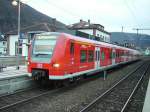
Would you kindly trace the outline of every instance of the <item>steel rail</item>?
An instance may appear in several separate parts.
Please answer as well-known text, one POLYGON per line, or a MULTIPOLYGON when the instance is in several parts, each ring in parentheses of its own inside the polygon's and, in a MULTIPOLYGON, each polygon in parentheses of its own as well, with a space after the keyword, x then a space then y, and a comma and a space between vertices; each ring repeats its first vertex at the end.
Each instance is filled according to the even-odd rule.
POLYGON ((126 79, 140 68, 143 66, 141 65, 145 65, 143 63, 137 67, 132 71, 128 73, 125 77, 120 80, 115 84, 107 90, 94 100, 86 106, 86 107, 79 111, 80 112, 87 112, 87 110, 88 110, 98 102, 99 100, 100 99, 108 93, 112 91, 116 86, 126 79))
MULTIPOLYGON (((75 86, 76 86, 76 84, 72 84, 69 86, 64 86, 64 87, 53 90, 49 90, 43 93, 37 95, 33 97, 28 98, 14 103, 6 105, 7 106, 0 107, 0 111, 5 110, 7 110, 14 107, 15 106, 20 105, 24 103, 28 102, 42 96, 49 94, 53 94, 57 93, 61 91, 61 92, 65 90, 67 90, 75 86)), ((82 82, 81 83, 81 84, 85 82, 86 82, 86 80, 82 82)))
MULTIPOLYGON (((22 104, 30 101, 42 96, 49 94, 53 94, 63 90, 69 87, 64 87, 62 88, 57 89, 53 90, 50 90, 48 91, 33 97, 19 101, 5 106, 1 107, 0 106, 0 111, 5 110, 7 110, 11 108, 20 104, 22 104)), ((140 65, 136 68, 136 71, 139 67, 140 69, 140 66, 142 66, 142 64, 140 65)), ((130 74, 136 72, 134 71, 130 72, 132 73, 128 73, 130 74)))
POLYGON ((1 107, 0 106, 0 111, 4 110, 8 110, 8 109, 23 103, 33 100, 44 95, 51 94, 49 93, 53 94, 60 91, 64 89, 66 87, 62 88, 61 88, 53 90, 49 90, 45 92, 38 95, 34 96, 30 98, 25 99, 11 104, 1 107))
POLYGON ((0 95, 0 99, 1 98, 9 96, 20 93, 25 92, 29 90, 31 90, 36 88, 38 87, 32 87, 30 88, 24 89, 13 92, 0 95))
POLYGON ((17 81, 19 82, 8 83, 1 85, 0 86, 0 87, 9 85, 13 84, 17 84, 25 82, 32 81, 34 79, 29 79, 30 80, 17 81))
POLYGON ((149 64, 145 71, 142 75, 138 82, 137 83, 135 87, 127 100, 121 111, 122 112, 124 112, 126 109, 128 105, 131 100, 131 99, 133 96, 135 92, 138 88, 138 87, 140 84, 143 78, 147 72, 150 65, 149 64))
MULTIPOLYGON (((0 98, 9 96, 14 94, 19 93, 30 90, 31 89, 37 88, 39 86, 37 86, 29 88, 16 91, 12 92, 8 93, 10 92, 8 92, 5 94, 0 95, 0 98)), ((0 87, 10 85, 15 84, 19 83, 17 84, 24 82, 32 81, 32 79, 28 79, 30 80, 25 80, 17 82, 14 82, 10 84, 11 83, 5 83, 7 84, 0 85, 0 87)))

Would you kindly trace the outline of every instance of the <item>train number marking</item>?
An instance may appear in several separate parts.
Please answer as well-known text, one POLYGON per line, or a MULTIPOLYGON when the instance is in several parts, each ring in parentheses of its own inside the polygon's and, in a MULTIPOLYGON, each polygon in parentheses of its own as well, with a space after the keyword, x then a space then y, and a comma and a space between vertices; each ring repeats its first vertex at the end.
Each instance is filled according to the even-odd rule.
POLYGON ((43 65, 39 63, 38 65, 37 63, 37 68, 43 68, 43 65))

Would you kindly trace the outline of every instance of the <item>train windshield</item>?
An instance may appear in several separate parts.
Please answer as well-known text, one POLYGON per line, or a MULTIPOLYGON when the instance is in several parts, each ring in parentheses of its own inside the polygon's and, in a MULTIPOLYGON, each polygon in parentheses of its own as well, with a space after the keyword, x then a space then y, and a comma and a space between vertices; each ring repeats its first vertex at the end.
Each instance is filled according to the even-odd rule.
POLYGON ((38 62, 36 61, 40 62, 38 61, 43 62, 49 62, 52 56, 54 48, 56 44, 56 42, 58 35, 42 35, 38 34, 40 35, 36 35, 33 43, 32 56, 32 61, 35 61, 38 62))

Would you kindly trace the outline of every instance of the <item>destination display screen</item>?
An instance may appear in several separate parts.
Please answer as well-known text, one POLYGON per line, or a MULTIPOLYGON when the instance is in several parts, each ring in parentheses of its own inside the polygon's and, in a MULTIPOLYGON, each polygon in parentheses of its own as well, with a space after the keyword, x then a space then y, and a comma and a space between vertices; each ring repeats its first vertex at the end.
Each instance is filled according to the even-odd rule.
POLYGON ((39 34, 37 35, 35 35, 35 37, 33 41, 32 57, 32 61, 41 62, 41 61, 44 62, 49 62, 52 56, 54 48, 55 48, 56 43, 58 35, 51 35, 49 34, 45 35, 41 34, 41 35, 39 34))
POLYGON ((43 40, 56 39, 58 37, 54 35, 36 35, 35 39, 38 40, 43 40))

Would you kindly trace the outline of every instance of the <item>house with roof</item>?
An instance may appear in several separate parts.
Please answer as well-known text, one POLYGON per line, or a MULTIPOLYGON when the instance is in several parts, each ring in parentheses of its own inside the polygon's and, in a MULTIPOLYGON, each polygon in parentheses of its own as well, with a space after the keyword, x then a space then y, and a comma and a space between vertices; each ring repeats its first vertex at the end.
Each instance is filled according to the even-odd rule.
POLYGON ((7 41, 4 35, 0 34, 0 55, 6 55, 7 49, 7 41))
POLYGON ((34 35, 35 34, 43 32, 64 32, 68 33, 73 34, 73 31, 67 29, 67 27, 63 24, 57 21, 56 22, 56 18, 55 20, 54 18, 52 23, 42 23, 36 24, 26 27, 20 29, 20 35, 18 39, 17 30, 13 30, 6 33, 7 41, 8 42, 7 46, 8 50, 7 51, 7 55, 15 56, 16 54, 20 54, 22 56, 28 56, 28 48, 27 43, 31 43, 30 42, 32 39, 34 35), (19 39, 19 44, 18 42, 19 39), (17 47, 18 45, 18 49, 17 47))
POLYGON ((7 40, 8 44, 7 46, 8 50, 7 49, 7 54, 11 56, 14 56, 18 54, 22 56, 27 56, 28 54, 28 46, 25 45, 30 42, 30 38, 29 40, 28 35, 29 37, 28 32, 32 31, 33 32, 37 31, 38 33, 44 31, 49 31, 49 28, 46 23, 42 23, 40 24, 32 25, 27 27, 21 28, 19 37, 18 38, 18 34, 17 30, 13 30, 6 33, 7 40))
POLYGON ((110 38, 111 34, 109 32, 105 31, 104 26, 103 26, 100 24, 91 23, 89 19, 88 22, 82 20, 82 19, 78 22, 70 25, 68 25, 68 28, 72 30, 76 30, 76 35, 79 36, 84 37, 95 40, 100 41, 102 41, 110 43, 110 38))

